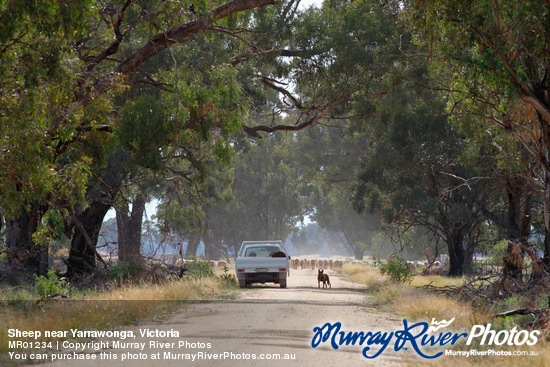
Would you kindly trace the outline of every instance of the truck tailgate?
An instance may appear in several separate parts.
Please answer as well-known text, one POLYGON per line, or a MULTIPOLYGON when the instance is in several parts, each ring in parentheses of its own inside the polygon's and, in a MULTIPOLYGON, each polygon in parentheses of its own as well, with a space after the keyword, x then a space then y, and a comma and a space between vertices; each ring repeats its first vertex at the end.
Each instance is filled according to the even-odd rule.
POLYGON ((263 272, 284 271, 288 271, 288 262, 287 258, 237 258, 235 264, 236 270, 243 269, 245 273, 248 272, 263 272), (279 270, 284 268, 286 270, 279 270))

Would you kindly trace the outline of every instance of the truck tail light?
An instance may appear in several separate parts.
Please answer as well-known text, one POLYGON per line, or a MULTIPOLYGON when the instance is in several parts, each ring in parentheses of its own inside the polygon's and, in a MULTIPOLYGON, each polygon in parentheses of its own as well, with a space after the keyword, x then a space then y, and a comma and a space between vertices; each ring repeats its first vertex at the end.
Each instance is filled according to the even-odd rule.
POLYGON ((237 272, 244 272, 244 269, 237 269, 237 272))
POLYGON ((282 272, 286 271, 286 268, 279 268, 279 271, 282 272))

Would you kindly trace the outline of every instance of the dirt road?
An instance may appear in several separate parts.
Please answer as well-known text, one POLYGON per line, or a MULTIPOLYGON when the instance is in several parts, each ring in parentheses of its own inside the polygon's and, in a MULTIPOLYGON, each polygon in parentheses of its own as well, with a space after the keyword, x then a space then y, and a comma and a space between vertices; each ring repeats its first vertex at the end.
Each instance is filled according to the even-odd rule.
POLYGON ((138 344, 123 348, 115 348, 111 345, 108 349, 93 352, 98 358, 94 361, 82 361, 68 360, 49 363, 48 366, 180 366, 184 365, 203 366, 361 366, 367 365, 388 366, 400 364, 406 354, 394 352, 390 347, 376 359, 366 360, 361 354, 362 347, 343 346, 336 351, 326 342, 312 349, 313 328, 340 321, 344 331, 390 331, 403 327, 402 319, 395 315, 382 312, 372 308, 368 295, 357 285, 345 281, 337 274, 329 272, 333 289, 318 289, 315 270, 292 270, 287 289, 281 289, 275 285, 258 286, 243 291, 241 296, 235 300, 189 305, 160 322, 147 323, 130 328, 136 335, 136 339, 126 340, 132 343, 145 343, 142 351, 138 344), (179 337, 162 337, 146 338, 140 336, 140 331, 145 329, 164 331, 179 331, 179 337), (253 354, 258 358, 270 358, 272 353, 294 359, 282 361, 250 359, 253 354), (234 357, 214 361, 214 355, 223 356, 225 352, 234 357), (123 356, 136 358, 140 352, 145 359, 121 360, 123 356), (102 358, 107 354, 117 356, 116 360, 102 358), (189 357, 194 354, 197 360, 173 359, 189 357), (151 341, 169 344, 151 345, 151 341), (158 356, 160 360, 152 360, 158 356))

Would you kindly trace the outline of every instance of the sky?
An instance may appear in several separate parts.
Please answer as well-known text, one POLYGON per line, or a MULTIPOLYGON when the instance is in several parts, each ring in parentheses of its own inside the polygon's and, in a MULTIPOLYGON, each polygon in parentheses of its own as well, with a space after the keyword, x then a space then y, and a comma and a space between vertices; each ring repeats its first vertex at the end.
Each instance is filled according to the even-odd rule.
POLYGON ((300 6, 301 7, 307 7, 313 4, 317 5, 315 6, 320 6, 322 4, 323 0, 302 0, 300 6))

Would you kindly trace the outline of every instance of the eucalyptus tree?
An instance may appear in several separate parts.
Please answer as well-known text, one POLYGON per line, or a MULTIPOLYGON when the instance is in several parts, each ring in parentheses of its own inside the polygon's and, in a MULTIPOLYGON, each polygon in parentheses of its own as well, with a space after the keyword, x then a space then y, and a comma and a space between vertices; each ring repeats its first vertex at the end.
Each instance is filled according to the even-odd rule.
POLYGON ((250 141, 243 139, 233 147, 236 151, 230 166, 210 164, 207 169, 211 171, 206 176, 206 181, 189 186, 180 185, 177 189, 169 184, 156 217, 163 231, 172 231, 188 241, 188 255, 195 255, 197 240, 202 239, 205 247, 205 255, 212 260, 228 255, 228 251, 235 251, 243 240, 256 240, 285 239, 294 229, 297 223, 303 219, 307 188, 300 179, 301 174, 292 157, 294 141, 293 136, 273 133, 258 141, 250 141), (200 191, 190 191, 197 189, 201 187, 200 191))
MULTIPOLYGON (((90 158, 80 156, 56 166, 62 140, 71 140, 71 131, 61 128, 57 134, 48 130, 59 111, 59 105, 67 103, 72 98, 72 86, 79 68, 67 58, 73 41, 86 35, 88 18, 92 13, 91 1, 78 1, 61 4, 55 1, 30 1, 26 2, 1 2, 0 10, 0 109, 0 207, 6 219, 6 245, 4 251, 10 264, 17 268, 27 269, 33 272, 44 270, 41 262, 47 254, 47 248, 41 243, 33 244, 33 235, 40 231, 41 219, 48 206, 45 202, 59 202, 62 197, 72 196, 73 202, 81 201, 85 195, 85 187, 89 175, 90 158)), ((81 113, 70 110, 63 115, 68 121, 81 121, 81 113)))
MULTIPOLYGON (((202 170, 200 174, 191 174, 183 178, 180 173, 185 170, 185 162, 179 162, 178 168, 175 173, 167 177, 157 191, 156 196, 160 202, 157 208, 156 219, 157 225, 163 234, 174 234, 180 239, 187 242, 186 252, 181 255, 196 256, 198 247, 201 239, 205 246, 205 255, 211 259, 218 259, 226 255, 222 246, 223 224, 219 224, 225 216, 224 205, 233 199, 231 184, 233 180, 233 169, 226 163, 217 161, 212 154, 201 157, 202 165, 202 170)), ((206 148, 203 152, 209 152, 206 148)))
POLYGON ((419 41, 429 44, 430 54, 441 68, 447 70, 450 77, 449 89, 453 91, 453 104, 469 105, 472 113, 511 134, 536 163, 534 184, 539 187, 544 206, 543 217, 545 226, 544 263, 550 267, 550 163, 547 153, 550 147, 549 129, 550 125, 550 55, 548 51, 549 38, 548 25, 550 14, 550 5, 545 1, 520 2, 503 0, 499 1, 437 1, 415 1, 405 2, 407 14, 419 41))
POLYGON ((294 134, 282 133, 278 133, 267 136, 258 142, 249 142, 239 151, 235 161, 235 179, 232 190, 240 206, 239 211, 241 215, 239 220, 244 238, 253 239, 285 239, 293 230, 297 222, 303 220, 307 187, 307 183, 301 180, 302 170, 294 164, 292 148, 295 143, 294 134))
MULTIPOLYGON (((21 264, 24 271, 37 272, 44 247, 33 243, 45 212, 57 208, 72 239, 69 273, 89 272, 95 270, 95 244, 101 222, 128 174, 127 161, 140 159, 145 164, 159 164, 180 150, 167 148, 169 144, 183 146, 186 140, 215 138, 231 132, 240 125, 239 119, 243 106, 235 80, 234 57, 285 54, 288 50, 281 48, 270 50, 257 45, 246 29, 259 24, 258 19, 279 20, 295 8, 296 0, 268 9, 261 9, 276 3, 272 0, 244 0, 201 2, 195 4, 196 15, 178 2, 146 2, 123 0, 106 2, 86 1, 60 4, 56 2, 4 2, 0 7, 2 30, 0 49, 2 59, 1 114, 1 178, 0 207, 8 219, 5 251, 13 265, 21 264), (182 105, 172 104, 170 113, 148 120, 160 122, 163 127, 160 137, 166 140, 164 145, 150 142, 148 148, 160 148, 161 152, 148 150, 118 132, 120 118, 133 117, 131 109, 139 109, 140 103, 156 107, 142 113, 146 116, 166 105, 170 97, 131 99, 134 106, 126 106, 125 92, 137 85, 147 85, 168 93, 182 105), (185 81, 177 82, 185 63, 193 65, 194 60, 177 60, 172 50, 183 47, 198 35, 226 36, 226 65, 208 65, 197 81, 188 67, 185 81), (161 59, 172 67, 171 75, 158 75, 148 72, 148 63, 161 59), (199 84, 205 75, 208 83, 199 84)), ((202 44, 202 51, 207 52, 207 45, 202 44)))
POLYGON ((324 230, 339 234, 341 242, 345 243, 357 259, 363 259, 365 252, 370 251, 372 238, 381 229, 380 216, 376 213, 367 211, 360 213, 354 209, 351 201, 355 176, 360 169, 362 160, 366 158, 363 141, 354 140, 351 135, 356 133, 350 129, 349 122, 332 122, 330 126, 323 124, 311 128, 296 135, 296 143, 293 147, 295 158, 294 165, 303 171, 302 179, 308 186, 304 209, 315 222, 324 230))
MULTIPOLYGON (((302 130, 328 118, 340 119, 347 114, 348 109, 344 105, 363 99, 378 98, 392 88, 392 80, 387 78, 391 65, 389 51, 398 52, 399 44, 399 29, 395 28, 399 6, 394 3, 382 5, 375 1, 329 1, 318 9, 311 8, 301 13, 294 13, 296 2, 290 2, 282 8, 282 15, 290 21, 286 24, 273 22, 265 13, 259 13, 255 19, 260 36, 254 45, 249 44, 230 60, 230 64, 240 68, 239 80, 244 80, 243 89, 248 97, 250 113, 244 129, 249 135, 259 139, 263 137, 266 142, 249 142, 249 150, 265 157, 266 164, 262 165, 252 161, 249 154, 238 153, 235 159, 235 179, 233 190, 237 204, 228 213, 240 213, 229 217, 247 219, 239 226, 247 234, 246 226, 250 226, 247 236, 258 234, 265 238, 271 235, 284 235, 287 231, 282 216, 275 225, 273 214, 258 212, 257 204, 266 201, 250 188, 239 193, 240 187, 248 187, 247 179, 257 180, 257 175, 246 166, 240 166, 241 159, 250 159, 249 165, 261 171, 265 169, 277 169, 276 165, 269 167, 271 156, 263 152, 268 143, 280 144, 277 139, 270 138, 262 132, 289 131, 302 130), (256 74, 257 78, 246 80, 246 74, 256 74), (245 208, 258 215, 250 217, 245 208), (277 35, 271 39, 266 34, 277 35), (257 223, 262 217, 263 223, 257 223)), ((265 190, 275 197, 267 210, 283 204, 286 199, 278 199, 278 189, 265 190)), ((259 188, 270 184, 270 180, 258 184, 259 188)), ((271 151, 278 151, 277 147, 270 147, 271 151)), ((304 176, 299 178, 304 182, 308 179, 304 176)), ((293 170, 287 169, 289 178, 293 170)), ((292 196, 289 190, 286 194, 292 196)))
MULTIPOLYGON (((486 221, 468 189, 453 177, 476 177, 484 168, 480 161, 475 163, 462 161, 461 156, 467 148, 468 141, 465 136, 455 131, 448 120, 443 100, 435 93, 423 88, 408 89, 406 85, 403 90, 390 96, 380 108, 380 117, 366 123, 362 130, 370 136, 371 142, 357 177, 354 195, 355 206, 359 211, 369 207, 378 208, 385 222, 405 226, 422 226, 446 243, 450 261, 449 275, 460 275, 470 270, 482 223, 486 221)), ((491 194, 490 181, 481 180, 471 184, 471 188, 480 200, 489 200, 491 194)))

